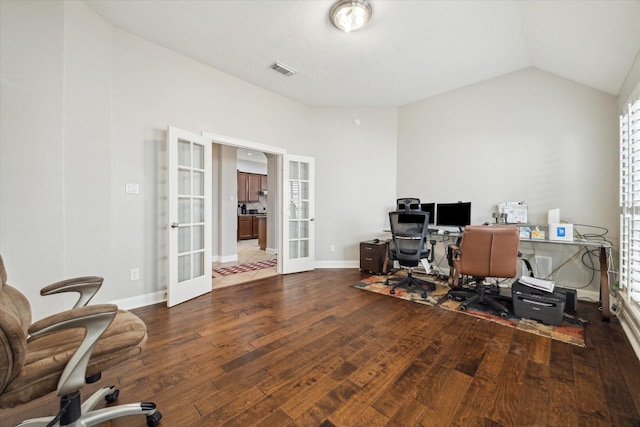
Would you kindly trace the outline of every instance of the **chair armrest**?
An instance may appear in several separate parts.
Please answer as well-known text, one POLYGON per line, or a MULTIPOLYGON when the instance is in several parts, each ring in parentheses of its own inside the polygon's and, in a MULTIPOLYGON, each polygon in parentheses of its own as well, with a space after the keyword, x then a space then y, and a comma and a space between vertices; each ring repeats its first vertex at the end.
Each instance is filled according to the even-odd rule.
POLYGON ((102 277, 94 276, 84 276, 82 277, 73 278, 51 284, 41 289, 41 295, 44 296, 67 292, 79 292, 79 297, 73 308, 75 308, 87 305, 100 288, 104 280, 102 277))
POLYGON ((448 263, 450 268, 448 280, 449 287, 459 288, 459 260, 461 252, 459 246, 454 244, 449 244, 447 250, 447 255, 448 263))
POLYGON ((96 305, 75 308, 48 317, 34 323, 29 329, 29 336, 28 341, 32 341, 50 333, 67 329, 84 328, 86 332, 83 340, 65 367, 58 383, 58 396, 62 396, 78 390, 84 385, 87 368, 94 346, 112 322, 118 312, 118 306, 111 304, 100 304, 96 305))
POLYGON ((524 263, 527 268, 527 271, 530 277, 534 277, 533 269, 532 268, 531 264, 528 259, 524 258, 523 254, 519 251, 518 252, 518 256, 524 263))

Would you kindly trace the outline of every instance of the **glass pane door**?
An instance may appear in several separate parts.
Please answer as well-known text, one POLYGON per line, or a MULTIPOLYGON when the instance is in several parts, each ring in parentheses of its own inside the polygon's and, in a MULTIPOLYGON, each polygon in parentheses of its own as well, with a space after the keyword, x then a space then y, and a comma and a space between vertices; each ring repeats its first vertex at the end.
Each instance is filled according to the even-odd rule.
POLYGON ((169 153, 169 210, 171 222, 169 230, 169 279, 167 303, 171 306, 211 290, 211 270, 210 266, 211 252, 210 231, 211 223, 211 141, 204 137, 174 128, 170 128, 168 149, 169 153))
POLYGON ((289 155, 285 157, 284 201, 285 205, 285 229, 283 234, 284 240, 284 273, 310 270, 314 268, 313 231, 314 233, 313 220, 314 207, 313 202, 313 158, 289 155))

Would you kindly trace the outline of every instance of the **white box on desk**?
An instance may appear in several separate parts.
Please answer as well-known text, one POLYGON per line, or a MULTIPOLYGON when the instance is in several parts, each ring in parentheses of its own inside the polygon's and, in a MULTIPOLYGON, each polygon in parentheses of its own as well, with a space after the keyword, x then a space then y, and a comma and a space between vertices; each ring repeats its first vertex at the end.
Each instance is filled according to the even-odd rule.
POLYGON ((573 241, 573 224, 557 223, 553 224, 549 224, 549 235, 548 240, 566 241, 573 241))

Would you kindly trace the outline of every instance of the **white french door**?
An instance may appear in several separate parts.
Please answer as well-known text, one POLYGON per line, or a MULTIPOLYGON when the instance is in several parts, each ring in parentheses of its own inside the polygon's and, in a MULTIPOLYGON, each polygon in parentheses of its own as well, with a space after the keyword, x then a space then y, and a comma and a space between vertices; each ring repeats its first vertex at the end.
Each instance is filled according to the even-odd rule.
POLYGON ((211 156, 212 144, 210 139, 205 137, 172 127, 168 128, 168 180, 169 185, 168 200, 168 234, 168 248, 169 280, 167 292, 167 306, 170 307, 208 292, 212 290, 211 269, 211 223, 212 195, 211 156))
POLYGON ((313 270, 315 261, 314 256, 314 158, 294 155, 284 155, 283 168, 283 204, 282 209, 283 215, 282 246, 282 273, 286 274, 304 271, 313 270))

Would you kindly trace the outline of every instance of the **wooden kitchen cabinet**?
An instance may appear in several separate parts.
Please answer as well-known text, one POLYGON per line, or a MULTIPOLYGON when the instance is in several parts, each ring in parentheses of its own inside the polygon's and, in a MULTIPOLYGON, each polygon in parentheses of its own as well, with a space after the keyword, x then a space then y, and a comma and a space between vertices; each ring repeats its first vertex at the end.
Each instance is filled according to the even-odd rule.
POLYGON ((249 239, 253 238, 253 216, 249 215, 239 215, 238 218, 237 239, 240 240, 249 239))
POLYGON ((238 193, 237 197, 238 203, 243 203, 247 202, 248 173, 242 172, 237 172, 237 193, 238 193))
POLYGON ((238 215, 238 221, 237 238, 238 240, 251 239, 259 238, 260 220, 262 219, 266 220, 266 216, 262 215, 238 215))
POLYGON ((255 174, 248 174, 247 202, 259 202, 260 182, 261 175, 255 174))
POLYGON ((243 172, 237 171, 237 179, 238 203, 254 203, 259 201, 260 191, 266 190, 266 175, 243 172))
POLYGON ((252 238, 258 238, 259 226, 259 216, 253 216, 252 219, 252 238))

